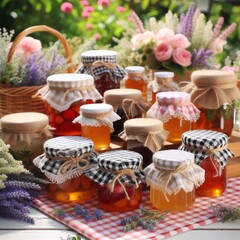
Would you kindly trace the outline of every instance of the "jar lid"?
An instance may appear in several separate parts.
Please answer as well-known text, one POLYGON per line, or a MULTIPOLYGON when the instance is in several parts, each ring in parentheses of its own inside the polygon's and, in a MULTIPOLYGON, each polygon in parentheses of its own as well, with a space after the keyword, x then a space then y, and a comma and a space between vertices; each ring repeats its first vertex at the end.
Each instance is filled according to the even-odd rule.
POLYGON ((143 73, 145 70, 145 68, 141 66, 129 66, 125 68, 126 72, 129 74, 143 73))
POLYGON ((5 116, 1 118, 1 125, 3 130, 7 130, 17 132, 22 132, 22 131, 26 132, 39 131, 46 127, 48 124, 48 116, 44 114, 35 112, 25 112, 21 113, 16 113, 5 115, 5 116))
POLYGON ((159 104, 168 105, 180 104, 187 103, 191 102, 191 95, 189 93, 183 92, 159 92, 161 93, 157 93, 156 97, 159 104))
POLYGON ((95 114, 93 115, 102 114, 108 113, 113 111, 113 107, 109 104, 102 103, 98 103, 96 104, 85 104, 80 107, 80 113, 95 114))
POLYGON ((99 61, 110 62, 116 63, 117 59, 117 52, 109 50, 89 50, 91 51, 86 51, 81 54, 81 60, 83 64, 86 64, 91 63, 95 61, 99 61))
POLYGON ((159 78, 173 78, 174 76, 174 72, 154 72, 154 77, 159 78))
POLYGON ((225 134, 220 132, 209 130, 191 130, 193 131, 188 131, 182 134, 182 145, 178 148, 182 150, 191 152, 195 154, 196 162, 198 164, 199 164, 208 156, 214 156, 220 162, 221 166, 225 166, 227 159, 234 156, 233 154, 227 146, 228 140, 228 136, 225 134))

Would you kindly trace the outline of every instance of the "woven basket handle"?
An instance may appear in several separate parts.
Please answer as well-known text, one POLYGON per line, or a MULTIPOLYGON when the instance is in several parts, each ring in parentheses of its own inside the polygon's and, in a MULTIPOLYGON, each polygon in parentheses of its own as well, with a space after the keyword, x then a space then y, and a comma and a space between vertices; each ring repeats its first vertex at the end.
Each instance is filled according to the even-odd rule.
POLYGON ((38 31, 42 32, 48 32, 56 36, 61 42, 65 49, 65 56, 69 65, 68 70, 69 73, 73 73, 74 71, 74 67, 72 63, 71 50, 69 45, 67 41, 63 35, 58 31, 52 28, 45 25, 36 25, 38 26, 33 26, 26 29, 19 33, 14 40, 12 45, 9 51, 8 56, 8 62, 11 60, 13 55, 15 51, 17 46, 23 37, 24 37, 30 34, 38 31))

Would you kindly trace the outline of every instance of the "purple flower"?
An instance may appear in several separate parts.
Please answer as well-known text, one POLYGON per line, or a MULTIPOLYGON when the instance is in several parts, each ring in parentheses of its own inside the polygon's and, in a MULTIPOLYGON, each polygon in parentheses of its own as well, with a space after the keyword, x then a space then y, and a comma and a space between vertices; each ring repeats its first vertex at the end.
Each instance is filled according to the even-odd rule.
POLYGON ((192 60, 191 58, 192 63, 191 66, 193 69, 196 68, 205 68, 209 69, 213 67, 212 66, 209 62, 209 58, 213 55, 213 51, 211 50, 206 50, 202 48, 199 50, 194 49, 192 55, 192 60))
POLYGON ((99 220, 103 218, 103 211, 102 211, 99 209, 98 209, 94 211, 94 219, 95 219, 99 220))

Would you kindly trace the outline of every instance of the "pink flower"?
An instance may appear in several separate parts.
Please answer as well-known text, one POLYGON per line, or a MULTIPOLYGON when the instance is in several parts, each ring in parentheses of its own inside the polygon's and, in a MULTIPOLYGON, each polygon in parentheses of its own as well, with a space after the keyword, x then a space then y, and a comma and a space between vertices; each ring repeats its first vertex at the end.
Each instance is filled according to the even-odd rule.
POLYGON ((154 33, 151 31, 146 31, 143 33, 139 33, 134 35, 131 40, 132 45, 132 49, 135 50, 136 50, 144 46, 145 45, 146 45, 152 41, 156 40, 155 39, 154 33))
POLYGON ((90 29, 94 28, 93 27, 92 23, 87 23, 86 26, 86 28, 90 30, 90 29))
POLYGON ((173 49, 170 45, 169 43, 163 41, 159 41, 154 49, 154 54, 157 60, 160 61, 164 61, 170 59, 172 55, 173 49))
POLYGON ((68 2, 63 2, 60 8, 60 10, 64 13, 69 13, 73 10, 73 6, 72 3, 68 2))
POLYGON ((101 35, 99 33, 95 33, 93 36, 94 40, 97 41, 101 39, 101 35))
POLYGON ((118 6, 117 8, 117 12, 119 12, 120 13, 125 12, 125 7, 123 6, 118 6))
POLYGON ((174 35, 174 33, 171 29, 167 28, 163 28, 159 30, 156 34, 156 40, 157 42, 162 40, 167 41, 169 41, 174 35))
POLYGON ((211 49, 215 55, 216 54, 221 53, 223 50, 224 45, 227 43, 226 41, 218 38, 216 39, 215 39, 213 43, 211 45, 211 49))
POLYGON ((90 13, 94 11, 94 8, 91 6, 87 6, 82 10, 89 13, 90 13))
POLYGON ((175 35, 171 37, 170 41, 170 45, 174 48, 188 48, 191 44, 187 38, 187 37, 182 34, 175 34, 175 35))
POLYGON ((89 6, 90 4, 88 0, 81 0, 80 3, 80 5, 85 6, 89 6))
POLYGON ((89 12, 83 11, 82 14, 81 14, 84 19, 85 19, 89 18, 90 14, 89 12))
POLYGON ((173 61, 178 64, 185 67, 189 66, 191 63, 191 53, 185 49, 183 48, 176 48, 173 52, 173 61))
POLYGON ((108 7, 110 5, 110 1, 108 0, 98 0, 98 5, 102 6, 103 7, 108 7))
POLYGON ((239 70, 239 68, 235 66, 225 66, 221 69, 224 71, 231 71, 237 73, 239 70))

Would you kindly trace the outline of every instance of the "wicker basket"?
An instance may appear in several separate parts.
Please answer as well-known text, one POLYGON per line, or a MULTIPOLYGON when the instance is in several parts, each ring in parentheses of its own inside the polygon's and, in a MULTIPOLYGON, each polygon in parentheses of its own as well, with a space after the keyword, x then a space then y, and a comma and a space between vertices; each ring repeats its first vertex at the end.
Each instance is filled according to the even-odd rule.
MULTIPOLYGON (((31 86, 15 87, 11 87, 0 83, 0 117, 11 113, 24 112, 44 112, 44 104, 43 100, 39 97, 31 97, 36 93, 38 89, 42 88, 44 86, 31 86)), ((67 41, 61 33, 54 29, 44 25, 39 25, 37 26, 33 26, 26 29, 17 35, 13 42, 8 54, 8 63, 11 59, 18 44, 22 38, 34 32, 42 31, 51 33, 57 37, 61 42, 65 49, 65 55, 68 65, 69 63, 68 73, 74 72, 74 68, 72 64, 72 60, 70 47, 67 41)))

